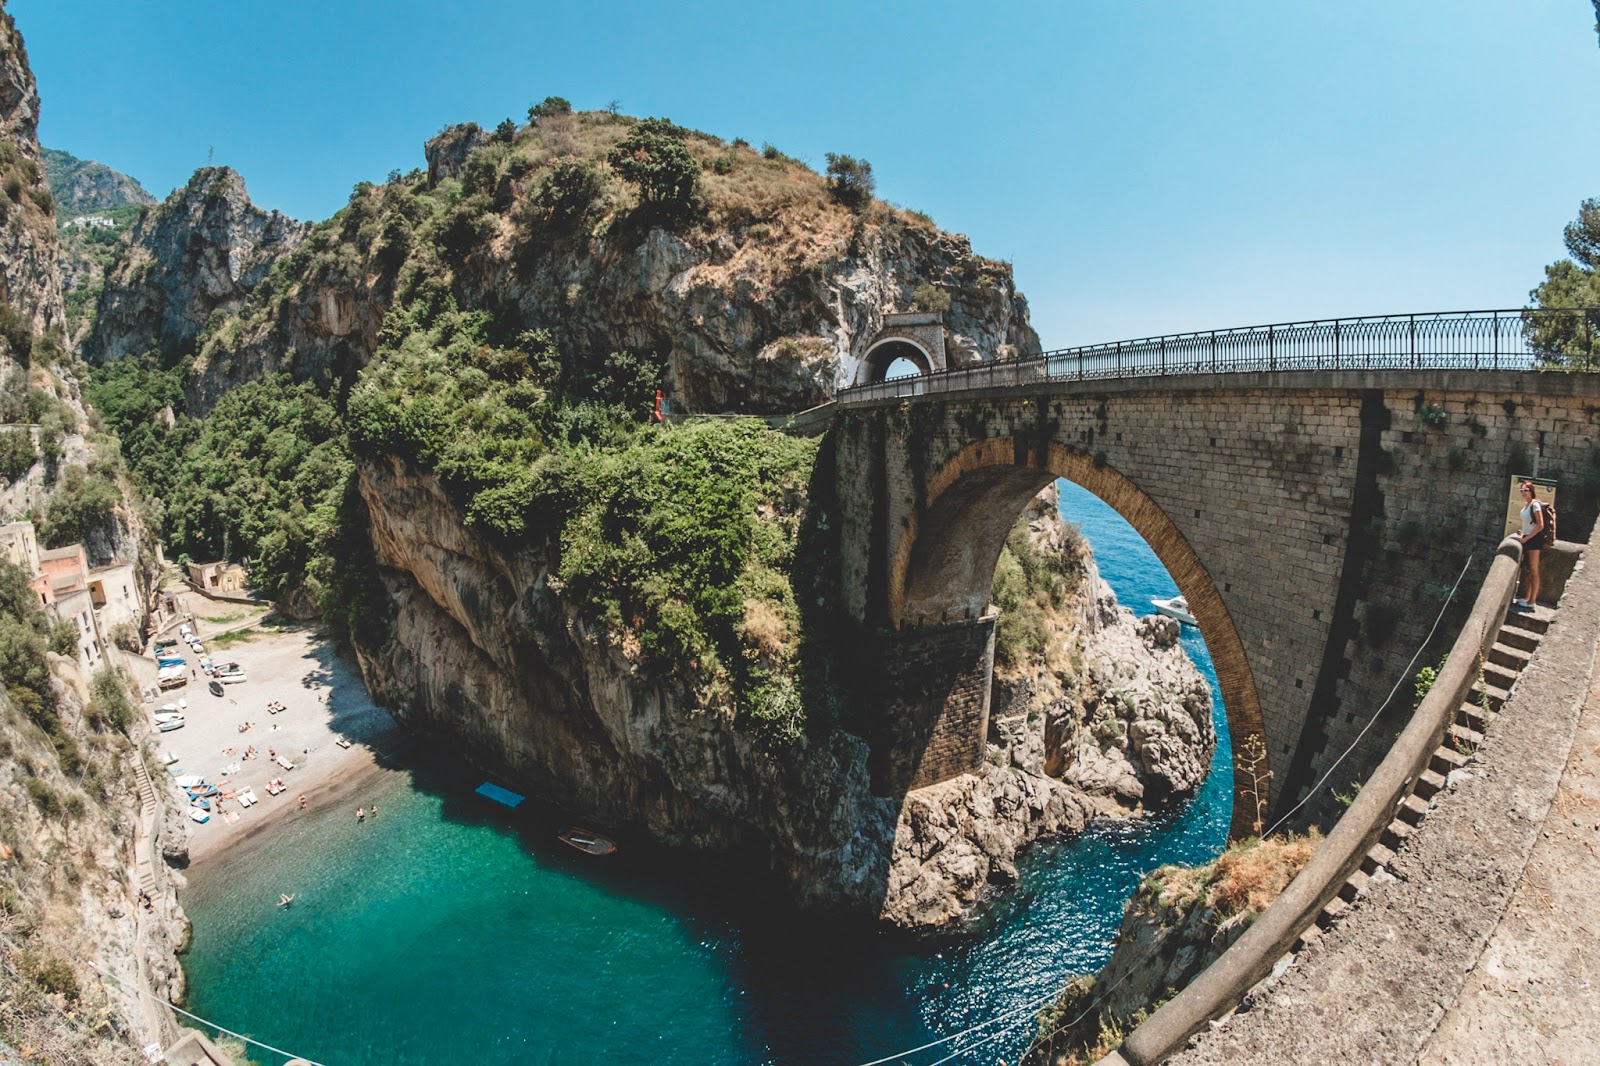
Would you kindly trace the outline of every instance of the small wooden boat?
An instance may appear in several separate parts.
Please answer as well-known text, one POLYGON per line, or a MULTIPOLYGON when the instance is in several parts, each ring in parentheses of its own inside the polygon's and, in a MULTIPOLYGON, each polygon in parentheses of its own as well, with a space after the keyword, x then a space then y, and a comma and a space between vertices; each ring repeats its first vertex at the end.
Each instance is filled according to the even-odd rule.
POLYGON ((592 855, 600 856, 612 854, 616 851, 616 844, 608 838, 600 834, 577 827, 570 827, 557 835, 559 839, 577 849, 592 855))

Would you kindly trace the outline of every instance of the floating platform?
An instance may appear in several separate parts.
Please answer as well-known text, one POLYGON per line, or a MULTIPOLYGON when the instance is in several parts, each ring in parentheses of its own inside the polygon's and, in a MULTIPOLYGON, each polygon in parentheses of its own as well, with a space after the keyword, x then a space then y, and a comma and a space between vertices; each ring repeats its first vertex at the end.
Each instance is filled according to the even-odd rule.
POLYGON ((516 808, 525 801, 525 797, 490 782, 485 782, 476 789, 476 793, 512 809, 516 808))

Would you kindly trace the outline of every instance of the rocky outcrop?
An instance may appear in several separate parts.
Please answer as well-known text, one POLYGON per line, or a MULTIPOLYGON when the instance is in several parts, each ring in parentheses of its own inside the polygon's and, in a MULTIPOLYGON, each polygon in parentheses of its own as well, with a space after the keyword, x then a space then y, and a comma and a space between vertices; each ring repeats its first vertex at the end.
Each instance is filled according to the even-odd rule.
MULTIPOLYGON (((864 740, 838 729, 808 736, 775 753, 727 718, 701 709, 676 681, 647 678, 615 643, 604 640, 564 603, 544 555, 534 549, 504 553, 475 535, 435 480, 395 458, 360 463, 360 491, 367 508, 387 613, 377 638, 358 642, 358 655, 369 689, 409 725, 583 817, 668 844, 730 852, 782 874, 797 904, 872 916, 908 929, 944 925, 963 917, 987 886, 1015 880, 1017 851, 1042 834, 1077 831, 1112 804, 1045 772, 1045 712, 1037 709, 1007 727, 982 770, 894 799, 872 796, 864 740)), ((1183 652, 1149 626, 1136 633, 1128 611, 1096 622, 1109 654, 1134 654, 1143 667, 1118 673, 1127 691, 1116 708, 1132 722, 1167 722, 1179 715, 1189 678, 1179 668, 1183 652)), ((1126 753, 1136 785, 1152 793, 1183 777, 1184 765, 1150 726, 1145 744, 1105 742, 1126 753)), ((1097 620, 1106 608, 1102 591, 1094 600, 1097 620)))
MULTIPOLYGON (((960 917, 987 885, 1015 881, 1017 853, 1040 836, 1081 831, 1094 817, 1139 815, 1151 806, 1191 792, 1204 780, 1216 743, 1209 688, 1177 642, 1176 621, 1156 616, 1139 619, 1117 602, 1086 555, 1083 590, 1074 619, 1055 619, 1053 638, 1072 648, 1068 659, 1086 663, 1081 672, 1058 675, 1040 663, 1019 678, 997 679, 992 704, 987 765, 976 773, 911 793, 900 818, 883 918, 908 927, 943 924, 960 917)), ((1053 516, 1054 490, 1042 497, 1048 502, 1053 516)), ((1051 522, 1035 518, 1048 531, 1051 522)))
POLYGON ((157 201, 138 181, 102 163, 80 159, 65 151, 44 147, 42 156, 59 216, 64 219, 130 205, 154 205, 157 201))
POLYGON ((86 359, 95 364, 156 348, 173 353, 192 351, 213 315, 235 312, 277 259, 294 248, 304 237, 308 228, 276 211, 266 212, 251 204, 242 177, 227 167, 198 169, 188 184, 141 218, 128 237, 125 251, 106 280, 94 328, 82 349, 86 359))
POLYGON ((1040 1013, 1040 1034, 1021 1060, 1027 1066, 1070 1066, 1095 1061, 1116 1047, 1120 1037, 1224 954, 1308 862, 1320 838, 1315 835, 1251 841, 1234 847, 1210 863, 1197 867, 1163 866, 1146 876, 1128 903, 1111 958, 1095 975, 1083 975, 1068 984, 1055 1003, 1040 1013))
POLYGON ((447 178, 456 179, 461 178, 468 156, 488 142, 488 135, 478 124, 469 122, 446 127, 425 143, 424 152, 427 165, 427 181, 434 187, 447 178))
POLYGON ((37 134, 39 99, 36 83, 29 67, 24 43, 11 15, 0 6, 0 300, 18 312, 35 333, 62 327, 64 317, 60 282, 56 267, 57 241, 54 204, 45 180, 37 134))

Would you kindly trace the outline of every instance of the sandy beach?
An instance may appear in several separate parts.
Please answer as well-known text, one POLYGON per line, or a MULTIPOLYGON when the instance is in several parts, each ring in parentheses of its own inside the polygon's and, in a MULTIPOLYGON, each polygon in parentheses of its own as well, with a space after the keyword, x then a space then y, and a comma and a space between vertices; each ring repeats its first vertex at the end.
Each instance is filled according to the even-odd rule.
MULTIPOLYGON (((208 823, 187 821, 191 866, 211 865, 224 854, 267 843, 275 831, 295 818, 330 805, 348 803, 353 818, 364 784, 370 784, 402 737, 393 717, 370 701, 355 666, 336 657, 332 643, 316 629, 308 627, 250 629, 225 646, 208 644, 209 655, 217 663, 237 662, 246 672, 247 681, 225 685, 221 698, 208 692, 205 675, 143 707, 151 716, 166 704, 186 700, 184 728, 153 735, 163 757, 174 755, 163 783, 180 805, 189 806, 173 778, 182 774, 199 775, 222 791, 221 803, 214 797, 208 823), (257 802, 245 807, 237 794, 250 789, 257 802), (267 789, 274 779, 282 780, 285 790, 274 796, 267 789), (272 752, 292 765, 291 769, 272 759, 272 752), (273 703, 282 703, 283 711, 269 712, 273 703)), ((202 640, 209 627, 200 623, 202 640)))

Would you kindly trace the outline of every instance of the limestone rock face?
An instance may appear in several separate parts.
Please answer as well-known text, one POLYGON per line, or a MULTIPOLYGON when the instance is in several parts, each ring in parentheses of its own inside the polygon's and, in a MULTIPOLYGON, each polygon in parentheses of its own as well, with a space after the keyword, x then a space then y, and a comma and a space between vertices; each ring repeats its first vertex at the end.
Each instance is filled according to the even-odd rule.
POLYGON ((192 349, 214 314, 236 311, 278 258, 294 249, 305 236, 307 227, 277 212, 262 211, 250 202, 242 177, 227 167, 210 167, 197 170, 187 185, 145 214, 131 232, 124 253, 106 280, 94 330, 82 348, 87 362, 101 363, 158 346, 171 352, 192 349))
POLYGON ((54 205, 47 186, 37 135, 39 100, 36 83, 27 62, 25 46, 10 14, 0 10, 0 184, 0 299, 29 320, 35 332, 61 327, 64 320, 60 279, 56 269, 57 239, 54 205))
POLYGON ((476 123, 469 122, 446 127, 426 142, 424 147, 429 185, 435 185, 447 178, 460 178, 468 155, 488 141, 487 133, 476 123))
POLYGON ((471 533, 434 480, 396 461, 362 464, 359 476, 389 611, 384 641, 357 647, 368 688, 407 724, 602 825, 643 834, 666 844, 736 852, 782 873, 800 904, 873 914, 881 901, 894 835, 894 813, 889 802, 870 795, 865 742, 840 731, 773 757, 716 713, 692 711, 686 694, 640 676, 629 662, 574 618, 550 586, 547 565, 536 553, 500 554, 471 533))

